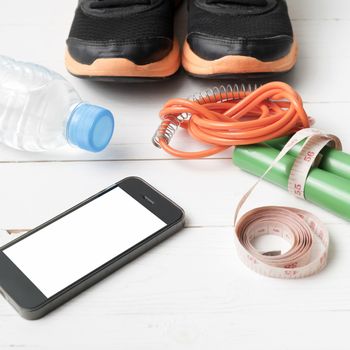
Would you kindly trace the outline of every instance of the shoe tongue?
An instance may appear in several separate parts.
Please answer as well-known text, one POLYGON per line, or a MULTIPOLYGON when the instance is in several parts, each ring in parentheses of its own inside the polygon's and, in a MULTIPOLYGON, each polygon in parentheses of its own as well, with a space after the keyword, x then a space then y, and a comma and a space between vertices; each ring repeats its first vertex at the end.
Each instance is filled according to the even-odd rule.
POLYGON ((232 4, 237 5, 256 6, 265 6, 267 5, 267 1, 265 0, 207 0, 207 3, 212 4, 232 4))
POLYGON ((90 7, 94 9, 111 8, 124 7, 138 5, 149 5, 151 2, 151 0, 96 0, 91 3, 90 7))

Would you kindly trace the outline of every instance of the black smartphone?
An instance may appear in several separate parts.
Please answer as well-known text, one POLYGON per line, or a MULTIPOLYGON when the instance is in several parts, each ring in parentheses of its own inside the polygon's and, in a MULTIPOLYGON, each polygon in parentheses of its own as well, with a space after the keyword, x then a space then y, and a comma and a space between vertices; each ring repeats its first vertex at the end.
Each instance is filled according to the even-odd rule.
POLYGON ((38 319, 100 280, 179 230, 184 224, 184 213, 181 208, 141 179, 136 177, 128 177, 93 196, 23 235, 0 249, 0 292, 25 319, 38 319))

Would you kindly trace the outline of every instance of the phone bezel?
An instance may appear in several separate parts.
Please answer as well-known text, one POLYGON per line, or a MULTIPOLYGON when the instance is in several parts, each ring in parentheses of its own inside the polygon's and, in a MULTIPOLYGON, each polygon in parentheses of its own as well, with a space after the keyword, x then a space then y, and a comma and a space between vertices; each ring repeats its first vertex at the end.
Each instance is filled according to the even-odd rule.
MULTIPOLYGON (((0 248, 0 270, 1 274, 0 281, 0 291, 17 310, 22 316, 29 319, 38 318, 33 314, 42 316, 38 310, 56 299, 61 299, 64 301, 69 299, 115 270, 165 238, 159 237, 163 233, 172 233, 178 230, 183 225, 184 219, 184 213, 182 209, 172 201, 142 179, 138 177, 128 177, 110 186, 51 219, 24 234, 11 242, 0 248), (75 211, 94 200, 113 190, 118 187, 121 188, 137 201, 166 223, 165 227, 149 236, 94 270, 89 273, 52 296, 48 298, 39 290, 7 256, 3 251, 22 240, 46 227, 54 222, 75 211), (61 297, 73 289, 77 291, 73 293, 67 298, 61 297), (102 278, 92 278, 98 275, 102 278), (179 227, 175 230, 172 230, 173 227, 179 227), (104 274, 103 270, 109 272, 104 274), (79 287, 81 284, 84 288, 79 287)), ((57 306, 63 302, 59 302, 57 306)))

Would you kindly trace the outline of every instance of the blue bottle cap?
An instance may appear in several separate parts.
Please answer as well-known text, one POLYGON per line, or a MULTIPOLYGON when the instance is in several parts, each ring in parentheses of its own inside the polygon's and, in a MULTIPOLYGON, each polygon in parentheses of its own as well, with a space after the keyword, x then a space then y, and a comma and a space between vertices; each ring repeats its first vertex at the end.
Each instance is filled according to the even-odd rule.
POLYGON ((108 110, 102 107, 85 103, 80 103, 73 111, 68 121, 67 128, 67 138, 70 143, 77 146, 82 149, 93 152, 99 152, 106 148, 112 137, 114 129, 114 119, 112 113, 108 110))

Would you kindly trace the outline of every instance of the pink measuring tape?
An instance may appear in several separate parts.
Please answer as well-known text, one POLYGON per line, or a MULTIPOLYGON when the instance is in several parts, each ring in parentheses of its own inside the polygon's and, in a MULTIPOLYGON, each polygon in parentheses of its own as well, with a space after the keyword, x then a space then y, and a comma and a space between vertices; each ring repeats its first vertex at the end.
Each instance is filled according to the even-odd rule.
POLYGON ((299 154, 294 163, 289 177, 288 188, 290 193, 300 198, 304 198, 304 189, 306 180, 311 167, 318 163, 320 151, 328 144, 341 150, 341 142, 336 136, 325 134, 316 129, 309 128, 298 131, 288 142, 265 172, 241 199, 236 209, 234 221, 235 227, 235 243, 238 254, 243 263, 256 272, 266 276, 278 278, 300 278, 312 275, 322 270, 327 262, 329 242, 329 234, 327 229, 317 217, 306 211, 289 207, 267 206, 254 209, 246 213, 237 221, 240 210, 250 195, 265 176, 296 144, 306 139, 299 154), (253 246, 252 242, 255 238, 269 234, 277 235, 291 243, 291 248, 283 254, 275 255, 264 254, 260 252, 253 246), (319 248, 316 255, 312 252, 317 239, 319 243, 319 248))

